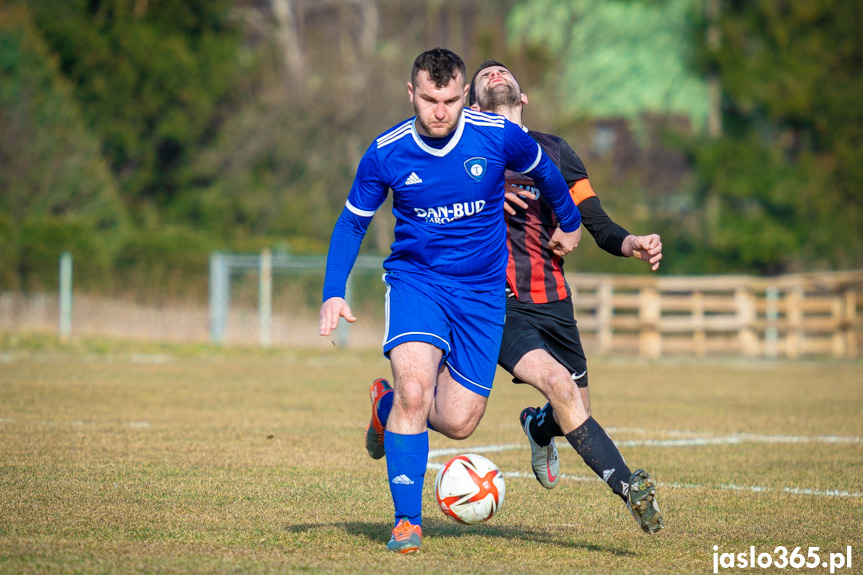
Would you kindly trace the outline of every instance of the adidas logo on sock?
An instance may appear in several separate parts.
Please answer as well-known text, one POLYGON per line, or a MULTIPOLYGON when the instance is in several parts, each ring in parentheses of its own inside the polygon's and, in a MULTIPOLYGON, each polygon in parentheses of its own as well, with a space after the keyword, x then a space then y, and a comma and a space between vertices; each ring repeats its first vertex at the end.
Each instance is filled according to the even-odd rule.
POLYGON ((405 475, 403 474, 392 479, 392 484, 405 485, 413 485, 415 481, 413 481, 405 475))
POLYGON ((418 184, 424 182, 419 178, 415 172, 412 172, 408 178, 405 182, 406 185, 418 184))
POLYGON ((603 471, 603 481, 608 482, 608 480, 616 470, 617 469, 613 468, 611 469, 607 469, 603 471))

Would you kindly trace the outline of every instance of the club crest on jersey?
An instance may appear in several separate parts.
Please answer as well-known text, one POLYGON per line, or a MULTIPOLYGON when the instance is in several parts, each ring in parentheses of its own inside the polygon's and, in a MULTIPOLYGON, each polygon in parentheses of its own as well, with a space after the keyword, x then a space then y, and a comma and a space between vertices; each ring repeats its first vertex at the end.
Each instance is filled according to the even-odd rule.
POLYGON ((476 157, 465 161, 464 165, 467 172, 474 180, 481 181, 486 172, 487 164, 487 160, 484 158, 476 157))

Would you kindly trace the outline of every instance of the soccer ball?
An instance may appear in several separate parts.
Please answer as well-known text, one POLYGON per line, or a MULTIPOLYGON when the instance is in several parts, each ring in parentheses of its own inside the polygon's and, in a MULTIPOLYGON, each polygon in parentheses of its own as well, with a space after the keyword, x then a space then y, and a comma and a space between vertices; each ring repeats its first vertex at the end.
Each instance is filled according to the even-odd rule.
POLYGON ((496 465, 485 457, 474 454, 466 454, 457 456, 448 461, 439 472, 435 481, 435 498, 443 513, 456 521, 466 524, 477 524, 488 520, 503 506, 505 491, 505 486, 502 474, 496 465))

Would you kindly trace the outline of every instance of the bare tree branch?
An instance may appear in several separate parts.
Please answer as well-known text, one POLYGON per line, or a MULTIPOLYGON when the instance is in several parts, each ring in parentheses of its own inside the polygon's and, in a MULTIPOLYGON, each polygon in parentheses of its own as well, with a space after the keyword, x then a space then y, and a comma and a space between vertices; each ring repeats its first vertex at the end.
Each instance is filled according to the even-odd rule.
POLYGON ((271 6, 278 23, 278 38, 283 50, 288 74, 292 81, 297 85, 305 86, 306 72, 307 67, 305 55, 300 41, 297 22, 302 20, 302 12, 297 19, 294 13, 293 0, 271 0, 271 6))

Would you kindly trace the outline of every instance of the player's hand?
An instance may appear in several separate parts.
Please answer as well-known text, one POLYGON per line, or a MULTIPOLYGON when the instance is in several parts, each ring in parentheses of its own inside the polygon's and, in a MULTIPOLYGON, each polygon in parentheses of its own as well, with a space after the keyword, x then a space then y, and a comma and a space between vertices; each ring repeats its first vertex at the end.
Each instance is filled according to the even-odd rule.
POLYGON ((322 305, 320 310, 319 325, 319 334, 322 336, 329 336, 332 331, 335 330, 338 325, 340 317, 344 317, 350 323, 356 322, 356 318, 352 313, 350 308, 345 300, 339 297, 333 297, 325 301, 322 305))
POLYGON ((662 257, 662 244, 659 234, 649 234, 651 235, 639 236, 630 235, 624 240, 624 244, 622 249, 624 256, 631 256, 651 264, 651 268, 654 272, 659 268, 662 257))
POLYGON ((579 245, 582 235, 582 225, 573 232, 563 232, 559 227, 555 229, 549 241, 548 246, 551 251, 560 257, 564 257, 579 245))
POLYGON ((516 210, 513 205, 517 206, 523 209, 527 209, 528 205, 523 198, 535 199, 536 197, 534 193, 514 185, 506 184, 505 187, 505 200, 504 207, 505 211, 512 215, 516 215, 516 210))

